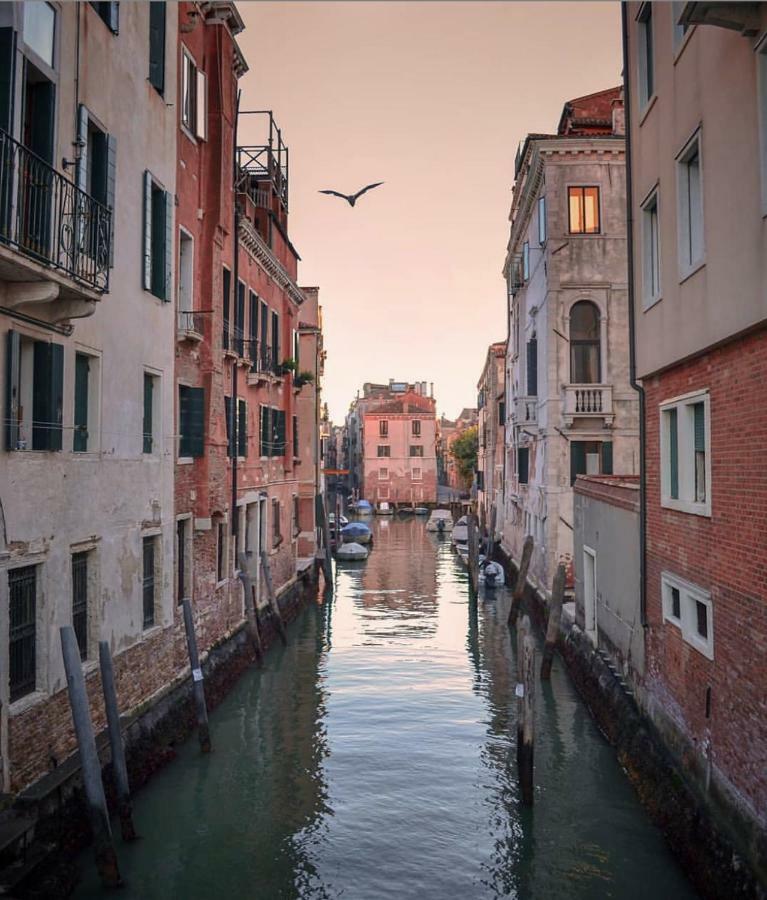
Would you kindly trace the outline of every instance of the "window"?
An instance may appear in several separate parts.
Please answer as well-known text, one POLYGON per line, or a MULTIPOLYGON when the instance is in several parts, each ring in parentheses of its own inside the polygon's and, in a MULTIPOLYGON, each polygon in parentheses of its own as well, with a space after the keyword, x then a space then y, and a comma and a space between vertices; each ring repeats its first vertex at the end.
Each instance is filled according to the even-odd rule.
POLYGON ((391 447, 388 445, 377 445, 377 455, 379 458, 384 457, 390 457, 391 453, 391 447))
POLYGON ((226 351, 230 346, 230 308, 231 286, 231 273, 228 269, 224 267, 222 281, 223 305, 223 324, 222 347, 226 351))
POLYGON ((119 30, 119 2, 96 2, 92 0, 90 4, 102 20, 113 33, 117 34, 119 30))
POLYGON ((278 499, 273 498, 271 502, 272 508, 273 543, 273 547, 277 547, 282 543, 281 522, 281 505, 278 499))
POLYGON ((569 225, 569 233, 574 234, 600 234, 600 207, 599 187, 594 186, 586 187, 568 187, 569 225))
POLYGON ((143 567, 142 574, 143 608, 143 629, 153 628, 155 621, 156 587, 158 580, 157 566, 158 560, 157 548, 158 536, 151 536, 142 538, 143 567))
POLYGON ((475 474, 476 476, 476 486, 478 491, 484 491, 484 472, 481 470, 477 470, 475 474))
POLYGON ((679 23, 679 18, 686 3, 675 0, 671 3, 673 34, 673 43, 675 52, 680 47, 689 28, 688 25, 679 23))
POLYGON ((292 513, 293 529, 292 533, 295 539, 301 533, 299 514, 299 500, 298 495, 293 495, 292 501, 293 505, 292 513))
POLYGON ((144 171, 144 199, 143 244, 144 261, 143 270, 143 288, 165 302, 171 301, 172 216, 173 198, 154 179, 149 171, 144 171))
POLYGON ((389 472, 388 468, 383 467, 378 469, 378 476, 379 480, 388 480, 389 476, 389 472))
POLYGON ((63 372, 63 345, 32 339, 10 329, 7 333, 6 381, 6 450, 62 450, 63 372))
MULTIPOLYGON (((76 181, 78 188, 105 207, 115 210, 116 170, 116 138, 103 130, 95 121, 85 105, 80 104, 78 111, 78 139, 80 146, 80 154, 76 168, 76 181)), ((106 254, 109 250, 109 265, 113 265, 114 249, 114 216, 110 221, 111 230, 107 241, 102 229, 102 221, 98 215, 88 217, 79 215, 76 225, 79 244, 87 255, 99 266, 107 262, 106 254)))
POLYGON ((411 477, 413 481, 422 481, 422 468, 413 468, 411 471, 411 477))
POLYGON ((149 81, 160 94, 164 94, 165 80, 165 48, 166 14, 165 2, 157 2, 153 0, 149 4, 149 81))
POLYGON ((527 352, 527 396, 536 397, 538 392, 537 389, 537 337, 533 336, 526 346, 527 352))
POLYGON ((260 338, 261 342, 261 354, 262 370, 267 371, 271 368, 270 349, 268 341, 269 309, 268 305, 262 301, 261 306, 260 338))
POLYGON ((410 445, 409 452, 410 457, 424 457, 424 449, 423 445, 410 445))
POLYGON ((271 311, 272 326, 272 359, 275 371, 282 361, 280 357, 280 321, 279 314, 275 311, 271 311))
POLYGON ((253 291, 249 291, 249 355, 251 362, 251 371, 258 371, 258 348, 259 304, 257 295, 253 291))
POLYGON ((529 448, 525 447, 519 447, 517 450, 517 466, 518 480, 520 484, 528 484, 529 478, 529 448))
POLYGON ((710 594, 701 588, 668 572, 662 572, 661 577, 661 587, 664 621, 679 628, 683 639, 709 659, 714 659, 713 632, 713 607, 710 594))
POLYGON ((294 415, 292 418, 293 449, 293 456, 297 459, 300 455, 300 450, 298 426, 298 417, 294 415))
POLYGON ((196 65, 188 51, 184 48, 182 54, 182 71, 181 122, 185 129, 192 135, 203 140, 207 139, 207 102, 206 75, 196 65))
POLYGON ((540 197, 538 201, 538 241, 541 246, 545 244, 547 237, 546 208, 546 201, 545 197, 540 197))
POLYGON ((599 311, 595 304, 589 301, 579 301, 572 306, 570 314, 571 384, 590 384, 599 383, 601 378, 600 317, 599 311))
POLYGON ((194 242, 192 236, 183 229, 179 229, 179 254, 177 300, 178 320, 178 327, 180 332, 190 332, 199 331, 195 326, 193 310, 194 306, 193 294, 194 290, 194 242))
POLYGON ((379 420, 379 436, 384 437, 388 437, 389 429, 389 424, 387 420, 379 420))
POLYGON ((421 436, 421 420, 413 420, 411 424, 411 431, 413 436, 421 436))
POLYGON ((654 44, 652 10, 652 2, 645 2, 640 9, 638 16, 638 69, 639 97, 640 109, 645 107, 654 94, 654 44))
POLYGON ((244 356, 245 299, 246 286, 242 281, 238 281, 238 287, 235 311, 234 336, 234 350, 240 358, 244 356))
POLYGON ((703 208, 700 139, 700 131, 687 143, 677 160, 678 213, 678 246, 680 277, 684 277, 703 262, 704 255, 703 208))
POLYGON ((37 589, 37 566, 26 566, 8 571, 9 593, 9 670, 10 703, 34 691, 36 687, 36 611, 37 589))
POLYGON ((613 464, 612 441, 570 441, 571 469, 571 486, 575 481, 578 475, 613 475, 613 464))
POLYGON ((226 579, 226 541, 227 543, 226 524, 222 521, 217 521, 217 564, 216 568, 217 574, 217 582, 220 583, 226 579))
POLYGON ((698 392, 679 399, 666 402, 660 405, 661 505, 688 513, 711 516, 710 414, 710 399, 707 392, 698 392))
POLYGON ((151 454, 159 450, 158 437, 160 421, 159 410, 159 377, 144 371, 143 383, 142 453, 151 454))
POLYGON ((204 388, 191 387, 184 385, 179 385, 179 457, 196 458, 204 455, 205 420, 204 415, 204 388))
POLYGON ((642 231, 643 305, 646 309, 661 298, 660 270, 659 215, 659 196, 656 188, 642 206, 642 231))
POLYGON ((24 16, 23 29, 24 43, 39 56, 42 61, 52 68, 54 64, 54 43, 56 19, 55 9, 47 2, 29 2, 24 4, 23 12, 24 16))
POLYGON ((260 456, 265 457, 279 457, 285 455, 286 445, 286 411, 266 406, 260 406, 260 456))
POLYGON ((523 245, 522 264, 522 273, 523 281, 527 282, 530 276, 529 257, 529 243, 525 241, 523 245))
POLYGON ((246 400, 238 399, 238 419, 237 426, 238 430, 237 437, 238 451, 238 456, 243 458, 247 457, 248 437, 247 404, 246 400))
POLYGON ((176 585, 177 603, 181 604, 184 598, 191 596, 191 568, 192 546, 192 531, 191 527, 192 521, 190 517, 177 519, 176 528, 176 585))
POLYGON ((81 660, 87 660, 89 650, 88 641, 88 570, 89 552, 76 552, 72 556, 72 624, 80 652, 81 660))
POLYGON ((762 208, 763 215, 767 214, 767 40, 763 40, 757 51, 757 63, 759 120, 761 164, 762 208))

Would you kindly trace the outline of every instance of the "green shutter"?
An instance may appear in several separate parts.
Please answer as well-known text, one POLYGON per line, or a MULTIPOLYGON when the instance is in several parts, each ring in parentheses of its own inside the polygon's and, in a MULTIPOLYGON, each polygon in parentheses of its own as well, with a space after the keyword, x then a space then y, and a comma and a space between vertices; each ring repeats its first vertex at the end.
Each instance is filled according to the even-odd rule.
POLYGON ((259 318, 258 303, 258 299, 255 293, 250 290, 249 299, 249 336, 250 340, 248 357, 251 359, 251 371, 257 371, 258 326, 259 318))
POLYGON ((520 484, 527 484, 529 480, 529 448, 525 447, 523 448, 518 448, 518 479, 520 484))
POLYGON ((154 380, 151 375, 144 373, 143 386, 143 436, 142 453, 153 453, 153 398, 154 380))
POLYGON ((601 442, 601 474, 608 475, 613 475, 613 444, 609 441, 601 442))
POLYGON ((267 369, 268 353, 268 337, 269 315, 269 310, 267 304, 261 302, 261 317, 260 340, 262 356, 262 368, 267 369))
POLYGON ((231 282, 231 274, 229 270, 225 268, 223 270, 223 327, 222 346, 224 350, 228 349, 230 345, 230 304, 231 282))
POLYGON ((696 452, 705 452, 706 446, 705 419, 705 408, 703 402, 699 402, 693 405, 694 413, 694 448, 696 452))
POLYGON ((73 452, 85 452, 88 448, 88 405, 89 383, 89 358, 83 354, 77 353, 75 357, 75 383, 74 406, 74 423, 73 452))
POLYGON ((145 290, 151 291, 152 287, 152 178, 149 171, 145 170, 144 175, 143 196, 143 236, 142 285, 145 290))
POLYGON ((225 417, 226 425, 227 447, 227 455, 231 458, 234 454, 234 442, 232 416, 233 412, 232 399, 229 397, 225 397, 225 417))
POLYGON ((677 408, 668 410, 669 448, 669 480, 670 494, 671 498, 678 499, 679 495, 678 447, 678 433, 677 408))
POLYGON ((88 152, 89 148, 88 133, 89 114, 87 108, 84 104, 80 104, 78 110, 78 115, 77 119, 78 127, 78 140, 80 147, 80 151, 76 169, 76 179, 77 187, 83 192, 88 193, 88 152))
MULTIPOLYGON (((116 180, 116 138, 110 134, 107 137, 107 174, 106 197, 106 206, 111 210, 110 221, 110 231, 109 264, 111 268, 114 264, 114 254, 115 212, 116 180)), ((117 7, 117 3, 112 3, 111 7, 117 7)))
POLYGON ((537 338, 533 337, 527 344, 527 396, 537 396, 537 338))
POLYGON ((293 438, 293 453, 294 457, 299 458, 299 446, 298 423, 298 417, 294 415, 292 418, 293 438))
POLYGON ((273 311, 272 312, 272 341, 273 363, 276 368, 281 362, 280 353, 279 314, 273 311))
POLYGON ((16 55, 15 51, 16 37, 14 30, 9 27, 0 28, 0 128, 8 134, 13 134, 13 116, 14 102, 16 55))
POLYGON ((170 302, 172 298, 172 271, 173 249, 173 195, 166 191, 164 194, 164 212, 165 216, 164 229, 164 293, 162 299, 166 302, 170 302))
POLYGON ((238 400, 238 433, 237 431, 238 456, 243 457, 247 456, 248 439, 247 422, 247 405, 245 400, 238 400))
POLYGON ((151 291, 158 299, 166 300, 166 247, 165 243, 166 217, 166 193, 153 185, 150 198, 151 210, 151 291))
POLYGON ((244 335, 245 313, 245 284, 239 280, 238 284, 237 299, 235 313, 236 318, 235 323, 235 349, 241 358, 244 354, 244 335))
POLYGON ((179 385, 179 425, 180 431, 179 456, 196 458, 204 455, 204 389, 179 385))
POLYGON ((575 481, 578 474, 586 474, 586 452, 585 443, 580 441, 570 441, 571 463, 571 486, 575 481))
POLYGON ((149 78, 151 84, 162 94, 165 86, 165 44, 166 16, 165 3, 152 1, 149 5, 149 78))
POLYGON ((10 329, 7 333, 6 352, 6 383, 5 416, 6 423, 5 434, 5 444, 7 451, 18 449, 19 431, 20 345, 20 334, 10 329))
POLYGON ((62 450, 63 373, 63 346, 58 344, 36 341, 34 345, 34 355, 32 449, 39 450, 62 450))

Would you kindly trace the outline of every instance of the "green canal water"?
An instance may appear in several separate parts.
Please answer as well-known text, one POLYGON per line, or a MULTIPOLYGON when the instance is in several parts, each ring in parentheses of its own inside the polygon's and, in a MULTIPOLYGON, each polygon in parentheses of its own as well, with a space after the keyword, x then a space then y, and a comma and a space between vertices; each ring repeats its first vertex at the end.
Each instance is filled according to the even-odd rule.
MULTIPOLYGON (((446 538, 425 532, 423 519, 375 520, 375 544, 367 563, 339 565, 335 598, 309 606, 289 628, 289 646, 272 648, 262 670, 248 672, 210 719, 214 753, 202 757, 195 738, 184 744, 175 760, 135 797, 135 822, 144 839, 131 845, 117 844, 125 884, 119 898, 351 898, 602 898, 690 898, 695 896, 659 834, 642 811, 622 770, 556 659, 551 683, 537 689, 535 809, 521 809, 516 785, 514 663, 507 627, 508 590, 480 604, 475 618, 470 617, 466 577, 446 538)), ((82 854, 79 898, 110 896, 99 889, 90 852, 82 854)))

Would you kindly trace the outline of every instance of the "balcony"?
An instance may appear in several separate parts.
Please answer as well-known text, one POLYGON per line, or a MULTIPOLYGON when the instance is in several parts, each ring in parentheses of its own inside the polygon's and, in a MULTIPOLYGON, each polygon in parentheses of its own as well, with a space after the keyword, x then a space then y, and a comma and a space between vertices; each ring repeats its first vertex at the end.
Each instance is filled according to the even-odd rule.
POLYGON ((203 314, 199 312, 182 310, 178 311, 177 332, 177 337, 178 341, 202 342, 204 334, 204 325, 203 314))
POLYGON ((250 344, 251 349, 250 356, 251 364, 247 379, 249 385, 255 385, 261 382, 272 382, 285 374, 280 365, 275 358, 271 347, 263 346, 257 340, 250 344))
POLYGON ((512 414, 513 423, 528 430, 537 429, 538 397, 520 397, 515 400, 512 414))
POLYGON ((109 290, 112 212, 5 132, 0 129, 0 304, 39 319, 54 322, 92 314, 101 295, 109 290))
POLYGON ((602 419, 605 424, 612 424, 614 417, 613 406, 612 385, 598 384, 565 384, 564 417, 565 425, 569 427, 576 418, 589 418, 602 419))

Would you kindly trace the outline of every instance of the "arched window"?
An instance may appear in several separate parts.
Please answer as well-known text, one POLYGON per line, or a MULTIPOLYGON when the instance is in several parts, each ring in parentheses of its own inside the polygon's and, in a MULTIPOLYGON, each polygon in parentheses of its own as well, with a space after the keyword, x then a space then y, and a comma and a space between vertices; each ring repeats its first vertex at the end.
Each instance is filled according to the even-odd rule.
POLYGON ((601 379, 600 352, 600 315, 597 306, 589 301, 578 301, 570 310, 571 382, 577 384, 599 383, 601 379))

